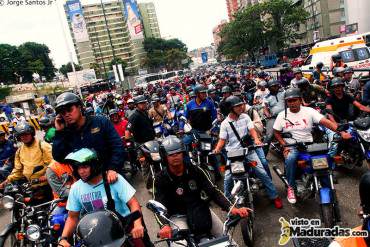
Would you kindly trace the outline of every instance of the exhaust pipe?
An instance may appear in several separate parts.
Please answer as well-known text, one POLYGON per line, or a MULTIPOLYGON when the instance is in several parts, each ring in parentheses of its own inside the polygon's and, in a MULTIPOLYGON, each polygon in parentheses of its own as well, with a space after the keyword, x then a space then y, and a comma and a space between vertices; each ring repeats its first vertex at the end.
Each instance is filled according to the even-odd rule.
POLYGON ((289 184, 286 177, 283 173, 278 167, 277 165, 273 165, 273 169, 279 178, 281 179, 285 186, 286 187, 288 188, 289 186, 289 184))

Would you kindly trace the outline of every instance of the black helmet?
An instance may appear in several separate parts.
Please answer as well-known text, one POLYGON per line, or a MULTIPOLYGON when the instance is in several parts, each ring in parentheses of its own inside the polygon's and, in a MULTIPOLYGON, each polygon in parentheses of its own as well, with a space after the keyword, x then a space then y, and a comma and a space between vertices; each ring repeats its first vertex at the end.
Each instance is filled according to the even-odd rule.
POLYGON ((194 90, 194 94, 197 95, 199 93, 205 93, 209 90, 204 86, 199 84, 195 86, 193 92, 194 90))
POLYGON ((238 106, 244 104, 244 103, 241 99, 240 97, 233 95, 229 97, 225 100, 225 101, 227 105, 230 109, 230 111, 233 107, 238 106))
POLYGON ((365 83, 370 80, 370 76, 368 75, 362 75, 361 77, 360 75, 359 81, 365 83))
POLYGON ((321 68, 324 66, 323 62, 318 62, 316 65, 316 67, 321 68))
POLYGON ((334 76, 338 76, 339 73, 344 73, 345 72, 345 68, 341 67, 337 67, 333 68, 333 74, 334 76))
POLYGON ((85 110, 85 115, 90 116, 94 115, 94 108, 92 107, 87 107, 85 110))
POLYGON ((164 151, 165 155, 169 155, 185 151, 185 147, 183 141, 177 137, 173 135, 169 135, 163 139, 161 146, 161 149, 164 151))
POLYGON ((340 61, 342 58, 340 54, 338 53, 332 55, 332 60, 335 62, 340 61))
POLYGON ((153 103, 161 100, 160 99, 157 95, 153 95, 155 96, 152 96, 151 100, 153 103))
POLYGON ((82 240, 83 244, 90 247, 118 247, 123 246, 126 239, 124 232, 124 228, 120 220, 116 214, 110 211, 106 210, 102 210, 89 213, 83 216, 79 222, 77 226, 76 232, 78 239, 82 240))
POLYGON ((119 113, 117 109, 113 109, 109 110, 109 115, 110 117, 115 114, 118 114, 119 113))
POLYGON ((363 209, 364 214, 370 214, 370 196, 369 192, 370 186, 370 173, 369 171, 362 175, 359 185, 359 190, 361 205, 363 209))
POLYGON ((302 78, 296 82, 296 85, 299 87, 307 85, 309 85, 309 81, 305 78, 302 78))
POLYGON ((343 78, 337 77, 336 77, 332 79, 329 85, 330 89, 331 88, 335 86, 339 86, 340 85, 345 86, 345 84, 342 79, 343 78))
POLYGON ((263 78, 268 76, 268 75, 265 71, 262 71, 258 72, 257 76, 260 78, 263 78))
POLYGON ((47 117, 49 116, 46 116, 42 117, 39 121, 39 125, 42 127, 48 127, 52 125, 52 121, 51 118, 47 117))
POLYGON ((300 73, 301 74, 302 74, 302 70, 299 68, 294 68, 293 71, 294 76, 295 75, 300 73))
POLYGON ((61 110, 61 108, 68 105, 72 105, 74 104, 78 105, 82 105, 82 101, 81 101, 80 97, 73 93, 69 92, 64 92, 66 93, 63 93, 56 98, 56 105, 55 109, 57 113, 61 110))
POLYGON ((66 156, 65 159, 66 163, 71 164, 73 167, 73 173, 76 178, 80 178, 79 174, 78 173, 78 167, 83 165, 87 165, 91 167, 91 173, 89 177, 84 182, 88 181, 102 172, 102 165, 99 160, 96 152, 90 149, 86 148, 83 148, 79 150, 71 153, 66 156))
POLYGON ((27 122, 22 122, 18 124, 17 124, 15 128, 14 129, 16 133, 18 136, 24 134, 32 134, 30 135, 35 136, 35 128, 27 122))
POLYGON ((271 79, 273 80, 269 80, 267 83, 267 87, 269 88, 275 86, 280 86, 280 82, 277 80, 271 79))
POLYGON ((351 73, 353 73, 354 72, 352 67, 347 67, 345 68, 344 69, 344 74, 351 73))
POLYGON ((301 93, 299 88, 290 88, 285 91, 284 100, 285 98, 285 100, 293 98, 301 98, 301 93))
POLYGON ((147 101, 147 100, 144 95, 139 95, 135 97, 134 100, 135 104, 144 103, 148 102, 147 101))
POLYGON ((216 90, 214 89, 210 89, 208 92, 208 94, 215 94, 216 92, 216 90))
POLYGON ((222 88, 221 93, 231 93, 232 91, 230 87, 229 86, 225 86, 223 87, 222 88))

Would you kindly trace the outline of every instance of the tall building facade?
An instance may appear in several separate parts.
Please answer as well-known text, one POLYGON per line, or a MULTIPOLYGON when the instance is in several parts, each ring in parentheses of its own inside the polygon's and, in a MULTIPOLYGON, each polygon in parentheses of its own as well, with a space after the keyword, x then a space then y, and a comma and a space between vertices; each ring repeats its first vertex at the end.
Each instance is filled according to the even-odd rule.
POLYGON ((149 2, 145 3, 140 3, 138 4, 141 14, 143 22, 144 30, 144 34, 146 38, 161 38, 160 30, 159 27, 156 13, 155 6, 153 2, 149 2))
MULTIPOLYGON (((102 75, 110 71, 109 65, 113 58, 120 58, 127 62, 126 72, 135 73, 139 68, 141 61, 146 56, 143 46, 143 39, 138 39, 132 35, 126 19, 136 9, 124 7, 124 2, 120 0, 95 4, 81 5, 78 0, 66 1, 65 8, 66 14, 79 64, 85 69, 92 68, 98 69, 102 75), (86 32, 84 36, 81 40, 81 33, 86 32), (76 11, 79 3, 80 11, 76 11)), ((138 25, 137 30, 141 29, 138 25)))
POLYGON ((220 32, 221 32, 223 27, 227 24, 227 21, 226 20, 222 20, 217 26, 213 28, 212 32, 213 32, 214 45, 216 49, 216 51, 221 41, 221 39, 220 32))
POLYGON ((345 23, 346 20, 344 0, 301 0, 296 2, 296 4, 301 4, 304 8, 309 14, 309 16, 304 24, 299 25, 299 34, 296 41, 297 44, 310 44, 316 41, 334 38, 341 36, 341 28, 345 23))
POLYGON ((359 35, 361 33, 370 32, 370 17, 369 13, 370 7, 370 1, 368 0, 346 0, 344 1, 346 16, 346 24, 348 25, 357 23, 358 29, 357 33, 358 31, 359 35))

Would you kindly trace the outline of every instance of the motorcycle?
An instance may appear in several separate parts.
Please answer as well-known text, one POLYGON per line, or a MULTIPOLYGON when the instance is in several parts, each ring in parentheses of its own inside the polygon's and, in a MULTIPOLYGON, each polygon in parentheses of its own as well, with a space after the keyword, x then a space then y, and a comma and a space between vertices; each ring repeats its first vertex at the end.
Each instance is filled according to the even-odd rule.
MULTIPOLYGON (((150 200, 147 204, 147 208, 157 215, 165 219, 171 227, 175 228, 172 232, 172 237, 170 238, 154 241, 154 244, 158 244, 166 241, 169 247, 172 242, 182 246, 189 247, 234 247, 238 246, 232 239, 232 234, 233 230, 238 223, 241 219, 240 216, 232 216, 229 212, 223 226, 223 235, 219 237, 211 238, 203 238, 199 241, 197 241, 195 236, 190 231, 187 225, 185 216, 176 216, 177 223, 170 219, 166 217, 167 211, 166 207, 160 203, 154 200, 150 200)), ((234 204, 232 208, 236 205, 234 204)))
POLYGON ((363 161, 366 160, 369 164, 370 160, 370 149, 369 151, 370 143, 370 117, 365 117, 363 118, 358 118, 354 121, 348 123, 348 127, 347 132, 350 133, 351 137, 350 139, 343 139, 339 136, 334 139, 338 144, 337 156, 333 157, 338 167, 343 167, 349 169, 353 169, 356 167, 360 167, 363 165, 363 161))
MULTIPOLYGON (((334 186, 333 177, 333 172, 335 165, 328 156, 328 147, 327 143, 304 143, 295 141, 295 143, 285 145, 288 147, 296 147, 299 153, 297 163, 296 175, 298 178, 296 179, 297 191, 296 196, 302 200, 305 200, 316 197, 317 201, 320 205, 320 215, 324 227, 331 228, 341 221, 341 217, 340 213, 339 204, 334 186)), ((273 169, 278 176, 283 182, 287 188, 289 184, 283 172, 279 169, 277 165, 273 165, 273 169)))
POLYGON ((124 143, 125 148, 124 152, 126 157, 123 166, 122 174, 127 180, 131 180, 135 174, 136 174, 138 169, 137 160, 136 150, 134 142, 130 141, 131 140, 126 140, 124 143))
MULTIPOLYGON (((38 179, 35 179, 30 182, 26 182, 21 184, 8 184, 4 190, 4 195, 2 198, 2 204, 5 209, 11 210, 11 221, 0 234, 0 247, 7 246, 30 246, 34 247, 45 246, 55 246, 63 228, 67 215, 67 211, 65 214, 51 215, 51 212, 54 210, 58 203, 63 201, 66 199, 58 199, 33 206, 32 204, 33 198, 32 185, 40 183, 38 179)), ((36 167, 33 172, 34 174, 43 168, 36 167)))
POLYGON ((149 176, 147 182, 147 189, 151 189, 153 186, 155 175, 162 170, 162 160, 160 154, 160 142, 156 140, 152 140, 154 141, 149 141, 139 146, 139 149, 143 155, 143 160, 141 160, 142 165, 145 161, 145 165, 148 166, 149 170, 149 176))

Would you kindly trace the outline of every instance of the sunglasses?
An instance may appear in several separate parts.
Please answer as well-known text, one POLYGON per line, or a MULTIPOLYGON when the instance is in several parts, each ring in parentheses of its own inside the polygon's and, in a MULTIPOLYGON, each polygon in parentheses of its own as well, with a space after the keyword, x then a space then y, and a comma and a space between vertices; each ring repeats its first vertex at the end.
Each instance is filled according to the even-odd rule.
POLYGON ((72 107, 76 105, 71 104, 73 105, 68 105, 61 107, 58 111, 59 114, 64 115, 68 113, 70 113, 75 109, 72 107))

